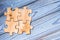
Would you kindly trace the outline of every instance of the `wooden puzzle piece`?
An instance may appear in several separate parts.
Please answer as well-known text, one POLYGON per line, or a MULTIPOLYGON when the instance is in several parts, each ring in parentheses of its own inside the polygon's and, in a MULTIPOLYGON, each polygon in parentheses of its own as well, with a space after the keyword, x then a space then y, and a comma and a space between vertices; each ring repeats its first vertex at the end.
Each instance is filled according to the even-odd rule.
POLYGON ((28 15, 33 12, 32 11, 26 7, 23 7, 23 9, 25 20, 27 20, 31 21, 31 17, 28 15))
POLYGON ((4 29, 4 31, 10 33, 11 36, 13 33, 13 32, 17 33, 18 29, 16 29, 16 25, 18 25, 18 22, 14 22, 12 18, 11 21, 6 21, 6 24, 8 27, 4 29))

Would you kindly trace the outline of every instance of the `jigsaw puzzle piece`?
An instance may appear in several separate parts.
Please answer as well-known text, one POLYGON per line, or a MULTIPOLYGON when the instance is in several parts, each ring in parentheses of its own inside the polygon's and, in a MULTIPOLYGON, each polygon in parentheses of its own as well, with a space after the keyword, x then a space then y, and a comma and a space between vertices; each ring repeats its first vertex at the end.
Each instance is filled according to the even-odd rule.
POLYGON ((27 20, 31 21, 31 17, 28 15, 33 12, 31 11, 33 10, 28 9, 27 7, 23 7, 24 16, 25 18, 25 22, 27 20))
POLYGON ((27 33, 25 34, 30 34, 30 31, 32 28, 30 24, 30 21, 28 21, 24 24, 23 31, 27 33))
POLYGON ((14 32, 17 33, 18 29, 16 29, 16 25, 18 25, 18 22, 14 22, 12 18, 11 21, 6 21, 6 24, 8 27, 4 29, 4 31, 10 33, 11 36, 14 32))
POLYGON ((31 17, 29 15, 32 11, 28 9, 26 8, 28 7, 23 7, 23 9, 22 9, 20 14, 22 15, 20 16, 18 16, 18 20, 25 22, 24 23, 28 20, 29 21, 31 21, 31 17))

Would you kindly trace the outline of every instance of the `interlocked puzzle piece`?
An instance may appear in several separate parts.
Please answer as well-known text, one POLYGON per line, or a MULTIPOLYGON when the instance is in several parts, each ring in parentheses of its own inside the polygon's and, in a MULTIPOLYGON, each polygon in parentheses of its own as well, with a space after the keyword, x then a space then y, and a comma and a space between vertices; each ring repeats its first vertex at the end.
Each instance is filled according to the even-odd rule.
POLYGON ((19 34, 23 34, 21 33, 26 32, 26 34, 30 34, 31 26, 30 27, 31 17, 30 18, 29 14, 32 13, 32 11, 26 7, 21 8, 23 9, 15 8, 16 9, 12 11, 11 8, 8 8, 7 10, 7 14, 5 11, 5 16, 7 16, 6 23, 6 24, 8 27, 4 29, 5 32, 9 32, 11 36, 13 33, 14 32, 19 34))
POLYGON ((25 22, 27 21, 31 21, 31 17, 28 15, 33 12, 32 11, 28 9, 26 8, 28 7, 24 7, 21 11, 20 15, 21 13, 21 16, 18 16, 18 20, 21 20, 25 22))
POLYGON ((6 23, 8 27, 4 29, 5 32, 9 32, 10 34, 11 36, 13 32, 17 33, 18 29, 16 29, 16 25, 18 25, 18 22, 14 22, 12 18, 11 21, 6 21, 6 23))

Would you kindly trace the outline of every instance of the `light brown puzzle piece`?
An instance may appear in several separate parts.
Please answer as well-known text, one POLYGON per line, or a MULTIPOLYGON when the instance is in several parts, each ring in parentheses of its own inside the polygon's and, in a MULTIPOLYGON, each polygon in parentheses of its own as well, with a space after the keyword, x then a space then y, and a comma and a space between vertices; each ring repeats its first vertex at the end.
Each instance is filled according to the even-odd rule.
POLYGON ((31 17, 29 15, 32 11, 27 9, 27 7, 24 7, 21 11, 21 16, 18 16, 18 20, 20 20, 24 22, 25 24, 26 20, 28 21, 31 21, 31 17))
POLYGON ((14 22, 12 18, 11 21, 6 21, 6 24, 8 27, 4 29, 4 31, 10 33, 11 36, 13 33, 13 32, 17 33, 18 29, 16 29, 16 25, 18 25, 18 22, 14 22))
POLYGON ((26 20, 31 21, 31 17, 28 15, 33 12, 32 11, 26 7, 23 7, 23 11, 25 20, 26 22, 26 20))

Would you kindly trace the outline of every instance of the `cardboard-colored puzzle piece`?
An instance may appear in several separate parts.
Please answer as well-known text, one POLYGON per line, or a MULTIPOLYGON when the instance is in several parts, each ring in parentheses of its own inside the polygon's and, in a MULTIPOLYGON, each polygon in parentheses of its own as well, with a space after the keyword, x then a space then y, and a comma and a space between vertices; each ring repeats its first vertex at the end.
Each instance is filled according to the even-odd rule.
POLYGON ((4 31, 10 33, 11 36, 13 33, 13 32, 17 33, 18 29, 16 29, 16 25, 18 25, 18 22, 14 22, 12 18, 11 21, 6 21, 6 24, 8 27, 4 29, 4 31))
POLYGON ((31 17, 28 15, 33 12, 26 7, 23 7, 24 16, 25 20, 26 22, 26 20, 31 21, 31 17))

